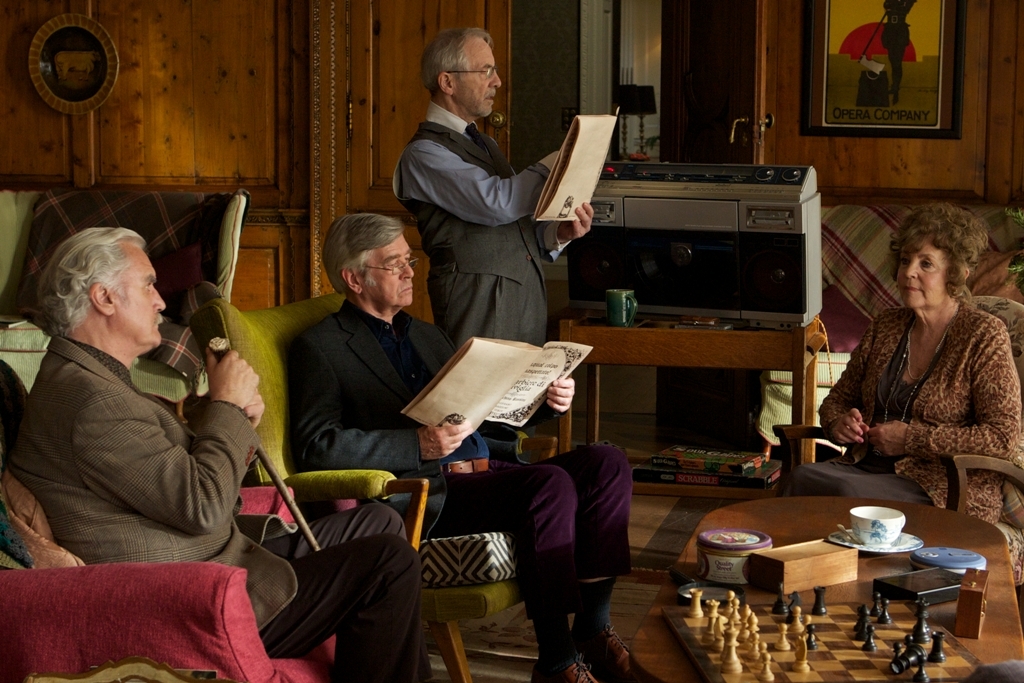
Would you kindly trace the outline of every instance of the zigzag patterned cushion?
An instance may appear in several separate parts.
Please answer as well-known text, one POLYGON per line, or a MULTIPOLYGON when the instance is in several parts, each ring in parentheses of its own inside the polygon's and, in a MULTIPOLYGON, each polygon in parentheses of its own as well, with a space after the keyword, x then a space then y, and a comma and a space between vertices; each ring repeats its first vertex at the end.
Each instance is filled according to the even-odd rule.
POLYGON ((516 552, 514 536, 503 532, 488 533, 427 540, 422 542, 419 551, 421 557, 423 586, 431 588, 471 585, 507 580, 516 577, 516 552))

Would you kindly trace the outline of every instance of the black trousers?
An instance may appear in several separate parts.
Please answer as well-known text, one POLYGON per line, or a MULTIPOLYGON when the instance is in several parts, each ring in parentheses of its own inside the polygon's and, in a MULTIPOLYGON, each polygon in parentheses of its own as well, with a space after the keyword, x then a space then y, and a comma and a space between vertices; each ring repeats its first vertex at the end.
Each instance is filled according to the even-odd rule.
POLYGON ((331 677, 332 682, 414 682, 430 676, 420 617, 421 570, 419 557, 406 540, 401 517, 386 505, 370 504, 315 520, 310 526, 322 550, 312 553, 301 532, 263 542, 265 548, 290 561, 298 579, 298 593, 283 611, 261 629, 260 636, 271 658, 302 657, 332 635, 336 635, 335 662, 331 677))

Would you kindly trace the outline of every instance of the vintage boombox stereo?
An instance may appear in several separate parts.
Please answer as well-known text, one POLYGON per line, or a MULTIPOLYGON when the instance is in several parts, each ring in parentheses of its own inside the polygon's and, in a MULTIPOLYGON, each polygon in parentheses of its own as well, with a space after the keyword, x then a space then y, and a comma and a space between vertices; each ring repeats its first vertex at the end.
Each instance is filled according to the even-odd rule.
POLYGON ((814 167, 613 162, 606 164, 591 202, 596 211, 591 232, 567 247, 570 303, 574 307, 604 310, 606 289, 634 289, 640 312, 708 316, 744 322, 752 326, 784 329, 808 324, 821 310, 821 262, 820 201, 814 167))

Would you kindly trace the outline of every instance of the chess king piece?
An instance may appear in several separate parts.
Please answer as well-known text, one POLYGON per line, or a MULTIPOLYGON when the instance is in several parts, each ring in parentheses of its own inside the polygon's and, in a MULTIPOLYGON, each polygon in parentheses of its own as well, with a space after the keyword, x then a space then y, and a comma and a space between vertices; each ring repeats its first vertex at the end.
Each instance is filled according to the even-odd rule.
POLYGON ((817 586, 813 588, 815 596, 815 601, 810 614, 817 616, 823 616, 827 614, 827 610, 825 602, 825 595, 826 587, 822 586, 817 586))
POLYGON ((721 671, 722 675, 729 674, 741 673, 743 669, 742 663, 737 654, 737 628, 730 621, 724 635, 724 647, 721 659, 721 671))

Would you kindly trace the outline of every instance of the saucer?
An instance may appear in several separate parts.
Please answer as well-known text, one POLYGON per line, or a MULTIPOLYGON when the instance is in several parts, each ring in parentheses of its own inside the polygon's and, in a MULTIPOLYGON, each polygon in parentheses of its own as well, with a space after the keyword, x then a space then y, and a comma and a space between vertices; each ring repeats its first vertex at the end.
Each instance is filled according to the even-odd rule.
POLYGON ((851 542, 840 532, 834 532, 827 537, 828 541, 839 545, 856 549, 860 551, 881 554, 887 554, 913 551, 924 546, 922 539, 910 534, 902 533, 895 543, 889 546, 870 546, 851 542))

